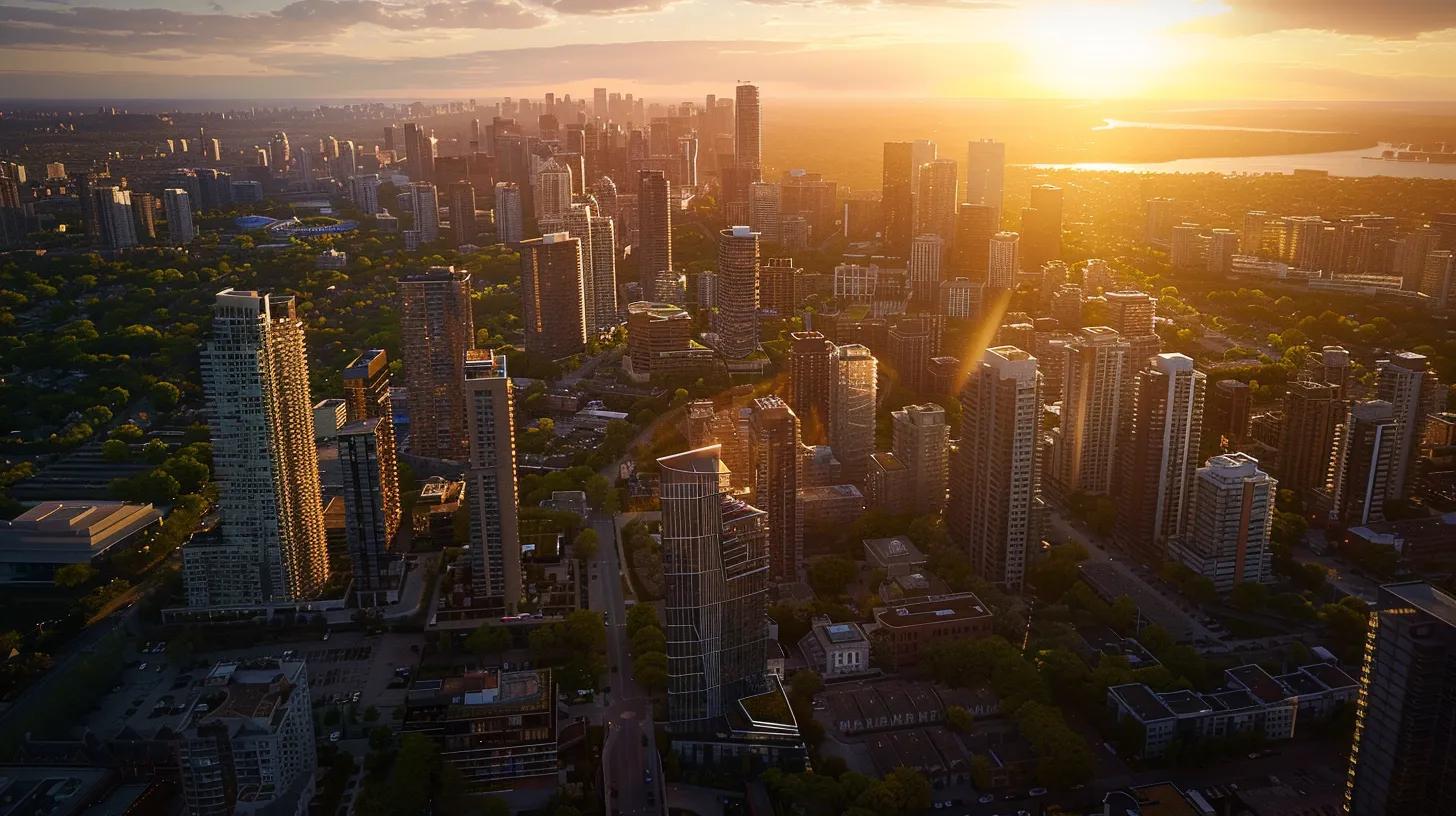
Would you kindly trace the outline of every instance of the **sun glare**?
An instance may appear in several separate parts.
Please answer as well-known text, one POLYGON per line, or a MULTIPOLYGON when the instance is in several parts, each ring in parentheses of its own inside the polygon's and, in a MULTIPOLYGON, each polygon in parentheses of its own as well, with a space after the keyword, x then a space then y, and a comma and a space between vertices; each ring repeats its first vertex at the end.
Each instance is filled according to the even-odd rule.
POLYGON ((1136 95, 1160 79, 1163 72, 1177 61, 1175 50, 1161 29, 1161 20, 1150 20, 1136 8, 1069 6, 1055 9, 1043 9, 1032 24, 1023 28, 1019 40, 1025 61, 1026 79, 1046 91, 1058 95, 1091 98, 1105 98, 1136 95))

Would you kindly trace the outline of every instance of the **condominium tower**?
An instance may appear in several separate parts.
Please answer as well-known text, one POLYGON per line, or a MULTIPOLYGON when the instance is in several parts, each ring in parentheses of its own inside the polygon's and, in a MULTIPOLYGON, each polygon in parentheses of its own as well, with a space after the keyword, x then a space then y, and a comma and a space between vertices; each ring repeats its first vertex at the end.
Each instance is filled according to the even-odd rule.
POLYGON ((713 327, 718 336, 719 350, 726 357, 732 359, 745 359, 757 350, 759 338, 758 313, 759 279, 759 235, 746 226, 735 226, 720 231, 718 245, 718 270, 713 327))
POLYGON ((802 447, 797 416, 781 398, 773 395, 754 399, 750 406, 751 411, 749 444, 754 504, 766 512, 768 532, 768 552, 771 580, 775 583, 794 582, 800 574, 803 562, 803 526, 797 503, 799 484, 799 467, 802 447))
POLYGON ((1201 438, 1206 376, 1194 368, 1193 359, 1181 354, 1160 354, 1133 376, 1135 395, 1131 401, 1132 414, 1127 424, 1129 432, 1120 449, 1119 492, 1115 537, 1120 547, 1156 562, 1166 559, 1167 542, 1181 534, 1189 513, 1201 438))
POLYGON ((470 298, 470 273, 453 267, 432 267, 425 272, 400 278, 401 307, 400 328, 410 421, 410 454, 426 458, 464 461, 467 450, 465 407, 461 387, 466 350, 474 347, 474 329, 470 298))
POLYGON ((564 232, 555 232, 520 242, 520 256, 525 344, 527 350, 549 359, 558 359, 583 352, 587 335, 582 266, 582 240, 564 232))
POLYGON ((522 584, 513 411, 513 393, 504 355, 484 350, 471 350, 464 360, 461 388, 464 396, 469 441, 465 494, 469 505, 471 586, 473 606, 514 612, 520 601, 522 584))
POLYGON ((868 348, 859 344, 836 346, 833 353, 833 378, 830 385, 829 424, 828 432, 830 445, 842 465, 845 478, 852 481, 863 477, 867 469, 870 455, 874 452, 875 416, 877 397, 877 361, 868 348))

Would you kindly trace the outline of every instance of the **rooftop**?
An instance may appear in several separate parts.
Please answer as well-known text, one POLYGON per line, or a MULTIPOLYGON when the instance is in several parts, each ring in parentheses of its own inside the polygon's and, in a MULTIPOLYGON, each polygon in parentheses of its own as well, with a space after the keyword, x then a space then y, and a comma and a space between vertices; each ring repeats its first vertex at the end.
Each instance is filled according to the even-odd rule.
POLYGON ((874 611, 876 621, 882 625, 893 628, 903 628, 942 623, 953 621, 991 617, 991 613, 972 592, 910 599, 891 607, 877 607, 874 611))
POLYGON ((1456 599, 1427 583, 1421 582, 1406 583, 1385 585, 1381 587, 1382 595, 1388 595, 1439 620, 1449 626, 1456 626, 1456 599))
POLYGON ((1145 685, 1138 683, 1130 683, 1109 688, 1109 692, 1117 696, 1130 711, 1141 721, 1147 722, 1171 718, 1173 713, 1160 697, 1145 685))

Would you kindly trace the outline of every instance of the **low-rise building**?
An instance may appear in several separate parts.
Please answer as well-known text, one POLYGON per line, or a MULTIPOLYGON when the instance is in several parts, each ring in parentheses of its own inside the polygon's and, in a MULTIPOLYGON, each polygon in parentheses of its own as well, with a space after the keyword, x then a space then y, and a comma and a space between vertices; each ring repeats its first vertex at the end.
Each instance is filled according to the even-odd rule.
POLYGON ((443 759, 452 763, 471 786, 492 787, 531 777, 554 777, 558 769, 558 743, 555 687, 550 669, 507 672, 493 669, 467 672, 442 679, 416 681, 406 697, 400 731, 421 733, 437 741, 443 759))
POLYGON ((337 436, 337 431, 347 423, 347 404, 345 400, 335 398, 321 400, 313 406, 314 422, 314 431, 315 439, 319 441, 332 440, 337 436))
POLYGON ((797 492, 802 518, 807 530, 819 525, 844 525, 850 523, 864 514, 866 505, 863 493, 851 483, 800 488, 797 492))
POLYGON ((870 643, 859 624, 852 622, 831 623, 828 617, 820 616, 814 619, 810 632, 800 640, 800 648, 809 666, 826 678, 835 678, 860 674, 868 671, 870 660, 870 643))
POLYGON ((889 578, 922 571, 927 561, 926 557, 906 536, 896 536, 888 538, 863 540, 864 559, 868 567, 882 569, 889 578))
POLYGON ((111 501, 48 501, 35 505, 11 521, 0 521, 0 584, 19 583, 47 583, 52 581, 56 570, 66 565, 90 563, 105 556, 108 552, 131 541, 140 533, 161 520, 161 514, 152 505, 111 501))
POLYGON ((1289 674, 1272 676, 1254 663, 1225 670, 1225 691, 1200 693, 1187 690, 1159 693, 1138 682, 1108 688, 1108 707, 1119 722, 1134 720, 1143 732, 1139 755, 1148 759, 1162 756, 1175 739, 1198 740, 1222 737, 1257 730, 1270 740, 1292 739, 1300 723, 1329 718, 1342 704, 1353 703, 1359 688, 1357 682, 1331 663, 1306 665, 1289 674))
POLYGON ((887 665, 879 667, 888 670, 900 670, 916 665, 925 646, 941 638, 970 639, 986 637, 992 633, 993 614, 973 592, 951 594, 908 599, 892 606, 874 608, 874 621, 864 628, 874 644, 878 645, 887 665))
POLYGON ((411 518, 414 549, 441 549, 453 545, 456 528, 455 520, 461 509, 465 488, 465 482, 436 477, 427 481, 422 485, 419 497, 411 508, 411 518))

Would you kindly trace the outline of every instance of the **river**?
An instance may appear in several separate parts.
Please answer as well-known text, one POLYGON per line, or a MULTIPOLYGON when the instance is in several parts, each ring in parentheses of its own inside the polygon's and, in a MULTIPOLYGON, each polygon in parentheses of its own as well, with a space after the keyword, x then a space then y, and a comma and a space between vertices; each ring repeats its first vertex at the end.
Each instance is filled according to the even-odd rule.
POLYGON ((1031 164, 1035 168, 1146 173, 1287 174, 1296 169, 1323 170, 1333 176, 1352 177, 1387 176, 1401 178, 1456 179, 1456 164, 1439 164, 1380 160, 1381 151, 1393 147, 1382 143, 1365 148, 1321 153, 1182 159, 1161 162, 1131 163, 1089 162, 1066 164, 1031 164))

